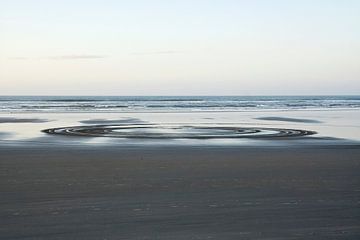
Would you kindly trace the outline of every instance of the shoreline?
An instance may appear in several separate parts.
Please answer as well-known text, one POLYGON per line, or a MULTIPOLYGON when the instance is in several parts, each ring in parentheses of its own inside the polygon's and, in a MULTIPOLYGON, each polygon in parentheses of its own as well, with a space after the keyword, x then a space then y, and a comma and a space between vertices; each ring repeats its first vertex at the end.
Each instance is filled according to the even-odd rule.
POLYGON ((278 108, 274 109, 262 109, 248 110, 244 109, 240 110, 186 110, 182 111, 177 109, 173 110, 155 111, 140 111, 136 110, 132 111, 73 111, 69 110, 63 111, 15 111, 14 112, 10 111, 0 111, 0 114, 59 114, 87 114, 91 113, 96 114, 122 114, 120 113, 129 114, 150 114, 155 113, 153 114, 166 113, 173 114, 180 113, 178 114, 191 113, 247 113, 245 112, 254 113, 258 113, 265 112, 263 113, 280 112, 287 112, 291 111, 296 112, 322 112, 341 111, 339 112, 346 111, 360 111, 360 108, 326 108, 322 109, 318 108, 311 109, 313 108, 306 109, 302 108, 296 109, 297 108, 283 109, 278 108))
MULTIPOLYGON (((218 130, 215 136, 220 135, 220 126, 226 128, 230 127, 246 129, 294 129, 313 132, 317 132, 310 140, 317 138, 326 140, 328 142, 332 139, 347 139, 350 141, 360 141, 360 134, 358 120, 360 116, 360 111, 353 110, 351 111, 327 111, 323 112, 303 111, 271 112, 233 112, 229 113, 219 112, 203 112, 199 113, 191 112, 181 113, 177 112, 159 113, 70 113, 63 114, 59 113, 36 113, 0 114, 0 130, 3 134, 3 140, 20 141, 26 140, 39 141, 52 141, 59 143, 63 140, 73 142, 77 141, 76 138, 71 138, 63 139, 48 135, 42 132, 46 129, 55 129, 61 127, 68 129, 73 126, 82 128, 87 127, 92 128, 96 125, 122 126, 129 125, 128 129, 116 130, 117 133, 123 132, 125 137, 133 135, 137 132, 141 135, 138 129, 132 128, 138 124, 145 124, 152 125, 157 127, 146 129, 144 133, 153 133, 153 131, 170 135, 175 132, 176 137, 187 136, 190 130, 194 136, 200 131, 199 127, 208 126, 213 129, 206 134, 210 135, 218 130), (178 130, 171 129, 171 126, 179 126, 178 130), (6 132, 12 134, 5 136, 6 132)), ((112 139, 106 140, 99 138, 80 139, 77 139, 85 143, 93 143, 97 142, 102 143, 106 141, 110 144, 118 142, 121 144, 126 144, 125 140, 116 140, 112 139)), ((235 143, 249 145, 244 137, 244 140, 224 141, 218 141, 214 144, 220 143, 229 144, 235 143)), ((202 138, 206 135, 202 130, 202 138)), ((192 144, 201 144, 196 141, 192 144)), ((256 144, 256 142, 252 142, 249 144, 256 144)), ((206 138, 203 145, 206 145, 206 138)), ((259 141, 259 145, 263 144, 259 141)))

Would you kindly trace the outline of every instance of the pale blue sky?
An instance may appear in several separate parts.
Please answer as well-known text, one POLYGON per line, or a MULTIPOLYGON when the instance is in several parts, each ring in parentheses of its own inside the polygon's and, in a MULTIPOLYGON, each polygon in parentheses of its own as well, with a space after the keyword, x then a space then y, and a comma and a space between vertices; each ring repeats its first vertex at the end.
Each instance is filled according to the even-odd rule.
POLYGON ((360 1, 340 0, 300 0, 296 1, 264 0, 233 1, 229 0, 187 1, 143 1, 139 0, 125 1, 105 0, 99 1, 0 0, 0 94, 85 95, 220 95, 335 94, 360 94, 360 1))

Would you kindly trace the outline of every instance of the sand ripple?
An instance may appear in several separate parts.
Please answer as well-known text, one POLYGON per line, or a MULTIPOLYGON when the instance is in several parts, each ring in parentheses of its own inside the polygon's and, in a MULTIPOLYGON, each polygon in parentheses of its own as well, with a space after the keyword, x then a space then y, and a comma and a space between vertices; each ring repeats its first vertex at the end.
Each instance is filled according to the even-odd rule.
POLYGON ((138 138, 143 139, 147 138, 162 139, 178 139, 182 138, 189 139, 241 138, 276 138, 299 137, 317 133, 313 131, 294 129, 271 128, 253 127, 218 126, 169 125, 163 124, 159 125, 155 124, 132 124, 130 125, 100 125, 80 126, 64 127, 48 129, 42 131, 49 134, 56 134, 70 136, 104 137, 123 138, 138 138))

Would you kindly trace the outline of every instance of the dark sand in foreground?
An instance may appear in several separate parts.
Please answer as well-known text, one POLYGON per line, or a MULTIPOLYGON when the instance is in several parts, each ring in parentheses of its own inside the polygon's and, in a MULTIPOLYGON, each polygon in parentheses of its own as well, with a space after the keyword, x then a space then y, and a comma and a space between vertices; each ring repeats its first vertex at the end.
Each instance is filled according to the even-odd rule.
POLYGON ((360 239, 360 150, 359 146, 278 148, 252 147, 231 148, 159 147, 141 147, 135 148, 70 146, 54 147, 24 147, 0 146, 0 239, 185 239, 360 239))

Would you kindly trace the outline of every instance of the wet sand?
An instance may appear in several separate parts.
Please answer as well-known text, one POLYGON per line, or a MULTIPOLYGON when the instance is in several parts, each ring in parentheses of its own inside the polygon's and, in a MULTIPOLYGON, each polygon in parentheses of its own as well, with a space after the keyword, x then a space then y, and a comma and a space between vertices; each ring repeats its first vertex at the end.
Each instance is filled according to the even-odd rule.
POLYGON ((304 123, 320 123, 322 122, 314 119, 301 119, 297 118, 281 117, 258 117, 254 119, 269 121, 274 121, 287 122, 304 123))
POLYGON ((0 148, 0 239, 187 239, 360 239, 360 146, 356 145, 305 147, 235 147, 147 146, 127 147, 39 145, 29 146, 21 145, 15 146, 2 144, 0 148))
POLYGON ((32 118, 24 118, 6 117, 0 117, 0 123, 44 123, 50 121, 46 119, 32 118))

